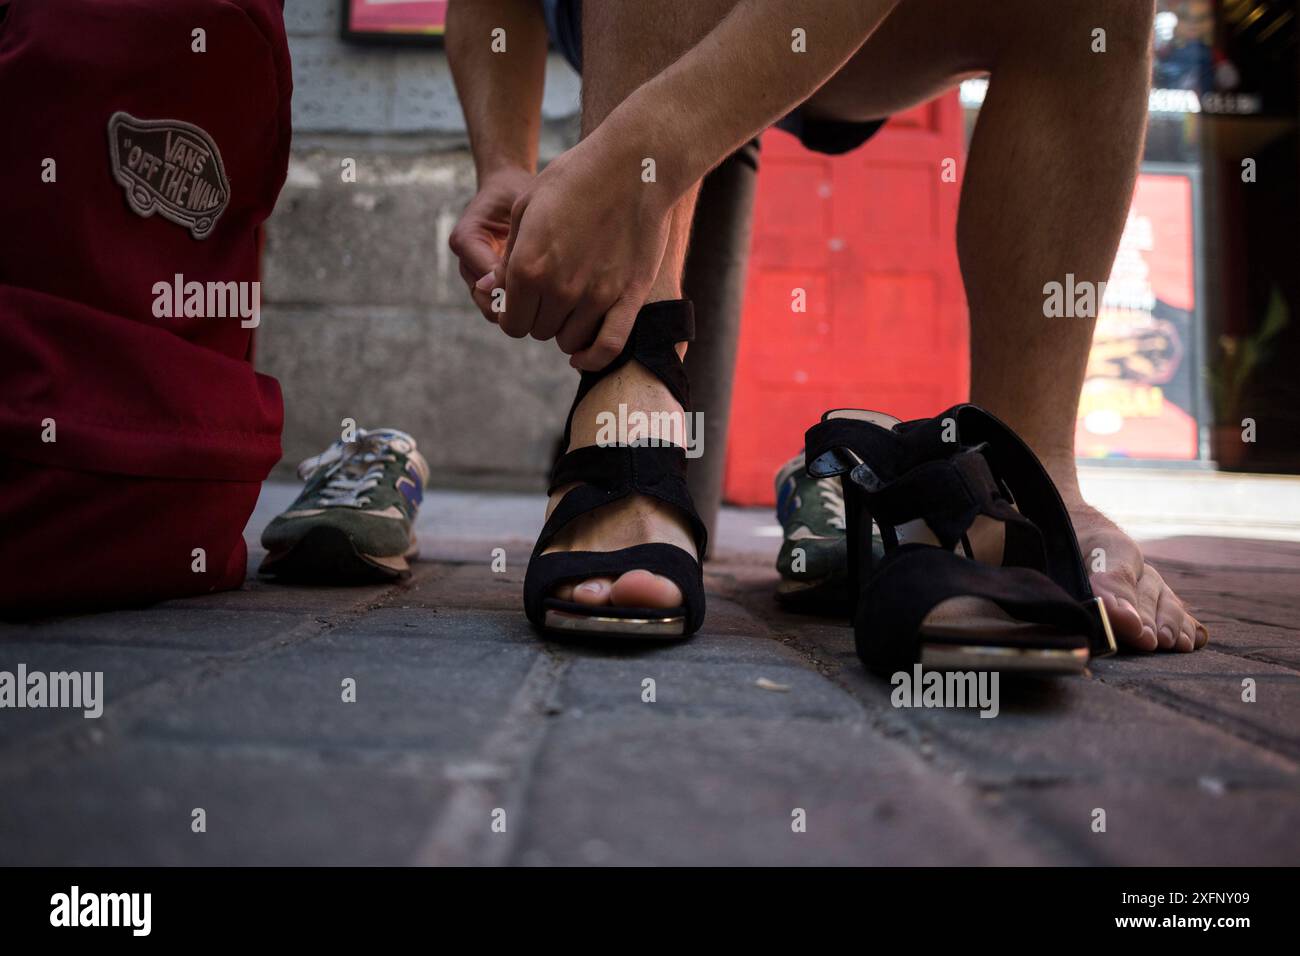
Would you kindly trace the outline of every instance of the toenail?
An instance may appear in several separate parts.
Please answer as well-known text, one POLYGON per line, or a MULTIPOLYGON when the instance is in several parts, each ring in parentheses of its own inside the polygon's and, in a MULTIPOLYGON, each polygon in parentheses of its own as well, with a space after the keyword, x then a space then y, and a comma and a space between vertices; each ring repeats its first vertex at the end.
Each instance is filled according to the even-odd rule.
POLYGON ((1196 626, 1197 639, 1195 643, 1195 648, 1203 647, 1208 643, 1209 639, 1208 629, 1198 623, 1196 626))
POLYGON ((1166 646, 1173 646, 1177 640, 1171 627, 1167 625, 1162 625, 1159 630, 1159 634, 1166 646))
POLYGON ((1177 649, 1181 652, 1187 652, 1194 649, 1193 641, 1191 637, 1185 633, 1181 633, 1178 638, 1177 649))

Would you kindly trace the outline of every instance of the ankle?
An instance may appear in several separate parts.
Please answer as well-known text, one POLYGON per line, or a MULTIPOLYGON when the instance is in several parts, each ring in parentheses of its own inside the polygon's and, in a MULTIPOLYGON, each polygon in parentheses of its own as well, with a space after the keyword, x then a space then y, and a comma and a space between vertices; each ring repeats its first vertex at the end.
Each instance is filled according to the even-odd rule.
POLYGON ((682 407, 669 390, 650 373, 636 364, 630 364, 596 385, 579 406, 574 416, 571 432, 569 450, 595 444, 617 445, 634 443, 640 436, 636 432, 642 427, 658 426, 683 416, 682 407))
POLYGON ((1040 460, 1064 501, 1068 505, 1084 503, 1079 484, 1077 464, 1072 448, 1043 454, 1040 460))

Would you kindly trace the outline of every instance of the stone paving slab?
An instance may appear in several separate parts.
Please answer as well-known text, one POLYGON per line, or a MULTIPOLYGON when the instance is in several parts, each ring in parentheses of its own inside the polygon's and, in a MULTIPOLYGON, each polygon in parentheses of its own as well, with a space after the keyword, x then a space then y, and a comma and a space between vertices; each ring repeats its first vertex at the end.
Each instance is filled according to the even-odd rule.
POLYGON ((173 741, 216 742, 251 742, 282 747, 341 750, 400 749, 448 753, 470 748, 487 725, 484 718, 507 703, 513 686, 523 677, 537 650, 496 645, 483 648, 461 642, 439 642, 436 649, 398 638, 379 639, 370 647, 340 650, 310 643, 219 674, 186 700, 184 708, 148 715, 130 729, 132 734, 173 741), (356 703, 342 701, 344 679, 356 681, 356 703))
POLYGON ((1198 716, 1202 721, 1224 728, 1227 732, 1296 759, 1300 759, 1300 674, 1281 666, 1260 661, 1244 661, 1235 657, 1215 653, 1207 648, 1204 652, 1186 656, 1181 660, 1138 659, 1106 667, 1106 681, 1118 686, 1136 691, 1181 712, 1198 716), (1244 699, 1248 691, 1247 681, 1253 682, 1253 701, 1244 699))
MULTIPOLYGON (((1297 863, 1300 856, 1300 545, 1183 537, 1143 545, 1214 631, 1211 649, 1191 656, 1122 656, 1097 663, 1084 678, 1004 681, 995 720, 967 711, 894 708, 888 683, 860 668, 846 622, 788 614, 773 602, 771 515, 727 510, 706 577, 711 602, 705 630, 685 644, 538 641, 518 603, 541 498, 434 491, 421 514, 422 559, 407 583, 361 588, 283 587, 251 578, 244 590, 131 610, 0 627, 0 668, 104 670, 106 702, 99 721, 56 710, 0 710, 0 863, 763 864, 1297 863), (190 831, 193 808, 207 810, 207 833, 190 831), (356 680, 356 703, 342 701, 342 680, 356 680), (1256 702, 1241 700, 1241 680, 1255 680, 1256 702), (493 548, 505 549, 506 571, 492 570, 493 548), (1093 813, 1106 810, 1107 832, 1093 832, 1093 813)), ((294 496, 293 486, 269 485, 248 532, 251 572, 260 559, 259 527, 294 496)))
POLYGON ((379 765, 372 761, 292 760, 280 752, 197 747, 181 742, 138 741, 85 754, 80 759, 55 765, 6 791, 0 821, 0 861, 7 865, 379 865, 405 861, 424 829, 423 809, 438 803, 448 788, 438 775, 379 765), (192 832, 194 808, 205 810, 207 832, 192 832))
POLYGON ((1004 797, 1007 812, 1031 814, 1069 851, 1091 864, 1155 866, 1295 866, 1300 860, 1295 828, 1297 793, 1294 785, 1223 790, 1222 783, 1210 777, 1194 785, 1170 786, 1139 779, 1108 778, 1094 783, 1075 783, 1040 789, 1020 789, 1004 797), (1099 808, 1106 812, 1106 832, 1093 832, 1094 811, 1099 808))
POLYGON ((1047 861, 1000 820, 990 820, 976 793, 929 770, 916 756, 876 734, 861 721, 738 718, 721 727, 707 720, 585 714, 558 717, 537 767, 530 807, 516 859, 520 863, 555 864, 595 863, 820 865, 1023 864, 1047 861), (791 830, 794 811, 805 811, 806 833, 791 830))

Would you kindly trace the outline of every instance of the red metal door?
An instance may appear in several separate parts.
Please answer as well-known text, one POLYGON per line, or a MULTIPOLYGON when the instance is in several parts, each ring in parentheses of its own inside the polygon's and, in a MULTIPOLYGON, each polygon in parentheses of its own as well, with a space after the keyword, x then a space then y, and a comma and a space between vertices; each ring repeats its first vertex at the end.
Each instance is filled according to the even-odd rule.
POLYGON ((725 495, 730 502, 749 505, 772 504, 774 471, 802 447, 803 431, 830 407, 867 407, 907 418, 931 414, 966 397, 968 390, 968 333, 965 301, 955 253, 955 228, 964 151, 961 109, 955 92, 894 119, 864 147, 845 156, 829 157, 807 151, 790 135, 773 129, 764 136, 727 455, 725 495), (957 182, 944 182, 944 160, 953 160, 957 182), (805 311, 797 311, 799 290, 803 290, 805 311))

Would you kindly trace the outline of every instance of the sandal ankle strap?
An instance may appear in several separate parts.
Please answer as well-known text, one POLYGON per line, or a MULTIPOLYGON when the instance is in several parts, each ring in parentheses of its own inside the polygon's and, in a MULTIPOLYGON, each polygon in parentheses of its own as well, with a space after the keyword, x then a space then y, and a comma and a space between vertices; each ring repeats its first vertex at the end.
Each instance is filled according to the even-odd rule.
POLYGON ((562 447, 568 448, 573 417, 580 403, 597 383, 632 361, 638 362, 663 383, 684 411, 690 412, 690 393, 687 373, 676 349, 677 343, 694 341, 695 325, 693 303, 686 298, 649 303, 641 308, 621 353, 604 368, 596 372, 582 371, 578 389, 566 420, 562 447))
POLYGON ((856 466, 849 478, 862 490, 868 511, 877 523, 898 527, 916 519, 923 520, 939 540, 944 550, 953 550, 970 529, 976 518, 983 515, 1003 523, 1007 535, 1003 564, 1046 570, 1046 550, 1040 529, 1012 506, 985 457, 985 445, 963 450, 946 458, 924 462, 891 482, 882 482, 867 463, 856 466))
POLYGON ((631 494, 644 494, 674 506, 686 516, 691 526, 698 553, 704 553, 707 543, 707 530, 692 501, 686 480, 686 463, 684 450, 678 446, 625 445, 621 446, 586 446, 564 455, 556 464, 549 493, 564 485, 578 483, 561 500, 551 514, 538 538, 535 554, 543 552, 559 530, 575 518, 631 494))

